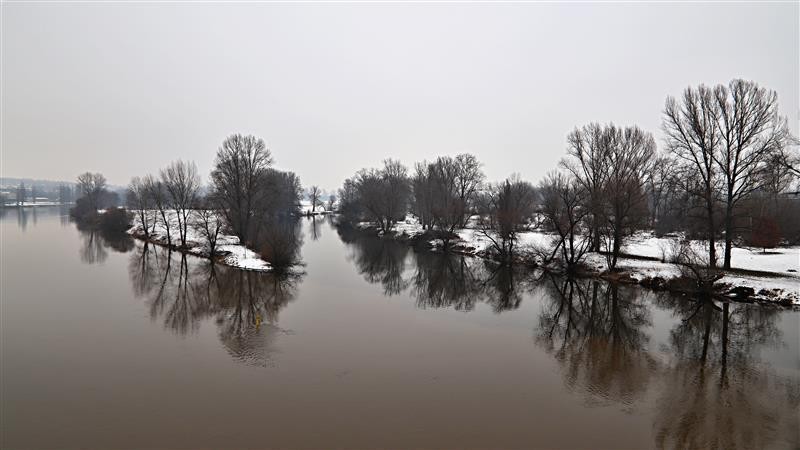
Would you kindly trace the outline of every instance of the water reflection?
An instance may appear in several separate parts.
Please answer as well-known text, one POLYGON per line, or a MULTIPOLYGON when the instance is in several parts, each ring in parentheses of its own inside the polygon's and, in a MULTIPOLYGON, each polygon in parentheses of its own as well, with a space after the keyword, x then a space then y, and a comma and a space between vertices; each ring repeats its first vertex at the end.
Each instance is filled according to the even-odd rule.
POLYGON ((647 351, 649 337, 644 330, 653 323, 641 289, 602 283, 596 280, 575 280, 547 275, 544 286, 547 293, 539 320, 536 342, 557 360, 563 372, 564 381, 569 389, 580 393, 589 404, 607 404, 617 402, 628 407, 646 391, 656 369, 656 362, 647 351))
POLYGON ((347 259, 354 264, 355 268, 369 283, 382 285, 385 295, 390 296, 401 293, 408 285, 408 281, 404 279, 404 275, 409 248, 406 244, 389 239, 379 239, 357 231, 339 227, 338 232, 342 241, 347 244, 350 251, 347 259))
POLYGON ((565 385, 591 406, 618 405, 628 412, 652 390, 656 394, 654 428, 657 448, 741 448, 792 447, 798 444, 797 416, 800 399, 800 380, 780 375, 758 358, 761 349, 781 345, 781 334, 776 326, 779 310, 743 304, 716 303, 709 299, 692 300, 665 294, 656 295, 633 287, 611 285, 592 280, 573 280, 548 277, 547 292, 537 328, 536 342, 558 361, 565 385), (658 352, 649 349, 651 318, 650 310, 654 304, 671 311, 677 319, 666 342, 661 344, 658 352))
MULTIPOLYGON (((344 244, 318 218, 302 230, 322 241, 303 249, 310 268, 308 275, 243 272, 139 242, 117 243, 101 234, 58 227, 55 209, 41 208, 36 228, 29 213, 27 236, 18 227, 17 210, 7 212, 3 224, 3 266, 4 336, 4 380, 9 379, 8 415, 1 431, 11 448, 78 447, 98 429, 105 447, 113 447, 136 421, 149 431, 148 441, 129 442, 130 446, 245 447, 263 439, 265 423, 274 446, 320 447, 343 436, 358 438, 343 445, 360 449, 385 436, 408 437, 393 442, 396 447, 447 447, 520 448, 537 444, 552 447, 800 448, 797 422, 800 393, 797 351, 797 313, 750 305, 693 300, 591 280, 570 280, 523 270, 502 270, 480 259, 416 251, 403 244, 341 233, 344 244), (63 269, 59 283, 32 282, 29 274, 63 269), (284 362, 265 384, 262 371, 242 370, 242 365, 269 366, 284 362), (171 376, 134 374, 136 366, 154 367, 171 376), (376 296, 374 287, 397 297, 394 302, 368 301, 376 296), (196 423, 197 433, 176 435, 183 423, 196 423), (297 432, 297 424, 309 424, 316 430, 312 438, 297 432), (89 270, 74 260, 83 255, 86 262, 107 261, 89 270), (214 388, 224 379, 237 381, 223 392, 214 388), (284 328, 304 330, 303 335, 288 339, 284 328), (165 409, 164 398, 170 399, 168 416, 150 414, 165 409), (105 415, 111 403, 130 405, 105 415), (120 269, 132 286, 117 284, 120 269), (61 425, 41 434, 41 423, 61 425), (420 308, 397 308, 397 300, 420 308), (98 291, 97 277, 110 280, 98 291), (53 357, 74 348, 70 358, 53 357), (353 265, 340 260, 345 253, 353 265)), ((294 255, 294 245, 272 248, 284 255, 294 255)))
POLYGON ((134 243, 133 238, 124 233, 115 233, 102 231, 92 227, 85 227, 77 225, 80 235, 81 242, 80 251, 80 258, 83 263, 90 264, 104 263, 108 256, 107 248, 120 253, 125 253, 131 251, 134 247, 134 243))
POLYGON ((665 345, 671 359, 669 365, 662 370, 663 385, 662 392, 657 402, 657 411, 654 427, 657 445, 663 447, 700 448, 738 448, 797 447, 800 443, 798 427, 798 408, 800 404, 800 380, 779 375, 759 358, 760 349, 781 345, 781 334, 776 325, 779 310, 744 304, 718 304, 707 298, 691 302, 679 298, 663 296, 660 302, 670 307, 680 320, 670 332, 669 343, 665 345))
POLYGON ((169 251, 165 248, 149 245, 138 245, 132 254, 129 264, 129 273, 136 297, 144 298, 152 319, 163 323, 166 328, 179 335, 184 336, 197 331, 201 324, 209 320, 216 325, 220 341, 235 359, 251 365, 263 366, 272 365, 272 343, 277 336, 286 332, 277 326, 278 312, 295 298, 297 286, 304 274, 296 271, 286 271, 279 274, 239 270, 169 251))
POLYGON ((21 231, 25 232, 27 230, 28 222, 28 213, 24 207, 17 207, 17 221, 18 227, 21 231))
POLYGON ((419 308, 452 308, 463 311, 471 311, 479 301, 489 304, 495 312, 518 309, 524 294, 531 288, 534 274, 528 269, 517 267, 502 267, 490 261, 454 254, 412 250, 407 244, 388 239, 380 239, 355 230, 338 228, 340 238, 348 245, 349 253, 348 258, 368 283, 381 284, 385 295, 390 296, 400 294, 408 289, 419 308))
POLYGON ((276 217, 271 219, 263 221, 256 239, 255 247, 265 260, 269 262, 275 270, 283 272, 295 270, 297 266, 301 265, 300 252, 303 242, 303 234, 299 217, 276 217))
POLYGON ((318 241, 322 235, 322 223, 325 219, 317 219, 317 216, 311 216, 310 233, 312 241, 318 241))
POLYGON ((350 250, 349 258, 366 281, 381 285, 388 296, 407 291, 419 308, 451 308, 461 311, 472 311, 480 301, 490 305, 495 312, 518 309, 524 299, 540 302, 534 335, 535 344, 558 363, 565 389, 591 407, 616 407, 630 414, 648 405, 653 408, 655 445, 661 448, 795 448, 799 446, 798 413, 800 406, 800 382, 795 373, 779 374, 758 356, 765 350, 785 345, 777 321, 783 311, 758 305, 721 303, 708 299, 693 299, 649 291, 635 286, 611 284, 598 280, 576 280, 517 269, 501 268, 480 259, 412 250, 407 245, 341 229, 339 234, 350 250), (666 330, 656 334, 655 313, 659 312, 658 328, 666 330))

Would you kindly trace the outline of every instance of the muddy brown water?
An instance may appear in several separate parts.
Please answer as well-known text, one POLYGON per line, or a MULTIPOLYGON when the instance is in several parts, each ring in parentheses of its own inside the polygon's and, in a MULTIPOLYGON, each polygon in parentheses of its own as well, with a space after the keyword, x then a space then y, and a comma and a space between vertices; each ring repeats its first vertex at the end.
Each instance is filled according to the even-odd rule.
POLYGON ((754 305, 701 303, 665 294, 585 280, 576 282, 528 272, 500 270, 479 260, 417 252, 403 245, 336 230, 325 220, 302 219, 302 265, 282 275, 238 271, 129 240, 79 231, 59 207, 1 211, 2 448, 615 448, 797 448, 800 444, 800 313, 754 305))

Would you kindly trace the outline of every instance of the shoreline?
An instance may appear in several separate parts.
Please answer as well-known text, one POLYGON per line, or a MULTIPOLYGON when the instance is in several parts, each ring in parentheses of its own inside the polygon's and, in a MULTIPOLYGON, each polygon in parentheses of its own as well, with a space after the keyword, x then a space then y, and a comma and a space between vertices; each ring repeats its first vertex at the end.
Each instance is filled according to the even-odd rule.
POLYGON ((134 218, 134 224, 125 232, 131 237, 147 243, 160 246, 178 252, 211 260, 213 262, 237 269, 258 272, 268 272, 273 271, 272 264, 262 259, 258 253, 240 244, 238 237, 220 234, 217 239, 215 254, 210 256, 203 241, 194 235, 190 227, 185 246, 178 245, 180 239, 171 232, 171 245, 163 230, 157 230, 146 235, 143 230, 137 218, 134 218))
POLYGON ((230 255, 217 253, 213 257, 199 247, 182 247, 174 243, 170 244, 164 240, 156 239, 151 236, 147 236, 139 230, 134 231, 133 227, 124 233, 134 239, 144 242, 145 245, 150 244, 165 248, 175 252, 210 260, 211 262, 233 268, 243 270, 248 270, 252 272, 265 272, 269 270, 252 269, 244 267, 240 267, 230 264, 225 261, 225 257, 230 255))
MULTIPOLYGON (((599 269, 605 265, 605 255, 598 253, 588 253, 581 268, 574 273, 568 275, 563 268, 540 264, 523 248, 515 257, 515 264, 565 276, 600 279, 612 283, 635 285, 654 291, 664 291, 683 296, 701 295, 700 291, 692 288, 693 280, 680 276, 671 276, 667 273, 678 269, 674 264, 662 262, 657 258, 647 256, 622 253, 619 260, 627 264, 618 264, 618 270, 613 272, 599 269), (641 263, 640 270, 631 269, 630 262, 641 263)), ((719 300, 742 303, 754 303, 796 310, 800 309, 800 278, 776 272, 734 268, 723 272, 725 276, 715 284, 718 288, 713 296, 719 300), (772 288, 759 286, 758 279, 786 282, 783 287, 772 288), (785 288, 787 283, 796 283, 794 292, 785 288)), ((445 252, 428 231, 409 231, 409 227, 400 227, 383 236, 377 227, 371 224, 340 224, 336 225, 350 227, 355 231, 371 235, 378 239, 390 239, 401 242, 420 250, 441 253, 445 252)), ((493 261, 487 251, 460 237, 452 240, 447 253, 493 261)), ((464 229, 474 234, 475 229, 464 229)))

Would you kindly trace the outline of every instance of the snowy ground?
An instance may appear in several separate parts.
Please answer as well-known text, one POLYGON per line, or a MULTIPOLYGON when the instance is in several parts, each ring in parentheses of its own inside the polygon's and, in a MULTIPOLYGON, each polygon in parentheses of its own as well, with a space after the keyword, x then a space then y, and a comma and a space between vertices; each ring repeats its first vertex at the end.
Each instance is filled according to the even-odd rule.
POLYGON ((39 202, 23 202, 18 205, 17 203, 7 203, 3 206, 10 207, 15 207, 19 206, 24 207, 49 206, 54 206, 69 205, 63 203, 51 201, 41 201, 39 202))
POLYGON ((312 213, 312 205, 310 201, 306 200, 301 200, 300 204, 300 208, 301 214, 306 215, 322 215, 327 214, 326 206, 318 204, 312 213))
MULTIPOLYGON (((265 261, 255 252, 240 244, 238 237, 229 235, 219 235, 217 243, 217 253, 222 256, 224 263, 230 266, 248 270, 263 271, 271 270, 271 265, 265 261)), ((207 244, 199 231, 193 226, 194 221, 191 217, 187 233, 187 252, 194 255, 208 257, 209 251, 207 244)), ((150 240, 156 244, 167 245, 168 240, 165 225, 155 210, 149 213, 148 225, 152 230, 152 218, 158 217, 155 232, 150 234, 150 240)), ((179 245, 180 241, 177 214, 173 211, 166 215, 170 223, 170 233, 173 245, 179 245)), ((136 214, 133 227, 127 232, 135 237, 145 238, 140 218, 136 214)))
MULTIPOLYGON (((720 283, 753 288, 757 293, 763 289, 771 292, 778 298, 789 299, 795 304, 800 305, 800 247, 781 247, 764 253, 760 249, 734 248, 732 252, 732 268, 764 273, 754 274, 728 273, 721 279, 720 283)), ((636 280, 659 277, 666 279, 674 278, 680 275, 679 269, 673 264, 663 261, 669 261, 674 245, 680 237, 656 237, 650 233, 640 233, 631 237, 623 248, 623 252, 633 257, 624 257, 619 260, 617 266, 636 280), (659 259, 655 261, 634 258, 635 256, 659 259)), ((481 231, 468 224, 468 228, 456 230, 459 240, 455 243, 466 253, 481 255, 493 244, 481 231)), ((520 253, 530 252, 536 248, 552 248, 555 239, 553 235, 535 231, 519 233, 518 249, 520 253)), ((393 230, 396 234, 414 237, 424 233, 416 217, 410 216, 405 220, 397 224, 393 230)), ((604 255, 591 252, 586 258, 586 264, 600 272, 606 271, 608 267, 604 255)), ((701 251, 705 249, 703 241, 693 241, 692 245, 701 251)), ((441 246, 441 241, 434 240, 430 242, 433 249, 441 246)), ((370 227, 370 223, 359 223, 360 228, 370 227)), ((720 247, 720 258, 723 251, 720 247)))

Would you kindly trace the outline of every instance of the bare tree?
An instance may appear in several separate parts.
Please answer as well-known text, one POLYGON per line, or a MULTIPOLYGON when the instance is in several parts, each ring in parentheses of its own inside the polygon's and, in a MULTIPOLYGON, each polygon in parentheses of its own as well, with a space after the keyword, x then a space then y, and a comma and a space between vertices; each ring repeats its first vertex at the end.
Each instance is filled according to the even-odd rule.
POLYGON ((303 190, 299 179, 294 172, 282 171, 270 168, 262 172, 260 181, 259 182, 260 188, 255 199, 254 216, 259 219, 265 216, 281 215, 283 216, 294 215, 298 215, 300 202, 303 196, 303 190))
POLYGON ((724 224, 725 236, 724 261, 723 267, 728 270, 731 266, 731 251, 735 230, 735 210, 738 203, 744 198, 759 188, 763 179, 760 175, 771 156, 777 154, 791 139, 785 119, 779 118, 778 111, 777 93, 761 87, 755 82, 737 79, 730 82, 729 86, 718 85, 713 89, 717 115, 715 123, 719 137, 720 147, 718 152, 713 152, 712 156, 722 177, 725 208, 724 224))
POLYGON ((150 211, 152 208, 152 198, 145 182, 139 177, 134 177, 129 184, 126 197, 129 208, 133 210, 138 217, 146 238, 150 236, 149 227, 150 226, 149 219, 150 211))
POLYGON ((603 192, 608 179, 609 165, 613 159, 609 153, 612 146, 613 134, 609 128, 605 128, 598 123, 591 123, 581 128, 576 128, 567 136, 568 146, 567 151, 568 157, 562 160, 561 165, 568 170, 581 185, 587 195, 585 199, 590 213, 592 232, 592 250, 600 252, 599 228, 601 224, 603 192))
POLYGON ((328 212, 332 212, 335 210, 336 200, 336 195, 332 194, 330 194, 328 198, 327 206, 326 208, 328 212))
POLYGON ((586 199, 591 221, 593 250, 600 251, 600 244, 605 242, 607 259, 610 270, 615 268, 624 237, 636 230, 647 218, 647 199, 645 193, 645 181, 655 154, 655 142, 651 135, 634 126, 618 127, 613 124, 603 125, 592 123, 581 128, 576 128, 568 137, 568 157, 562 160, 562 164, 582 186, 587 195, 586 199))
POLYGON ((459 196, 458 176, 459 172, 457 162, 451 157, 439 157, 435 162, 429 165, 428 172, 428 182, 425 188, 430 190, 430 214, 433 225, 438 229, 445 250, 448 249, 450 240, 455 230, 463 223, 466 206, 459 196))
POLYGON ((160 172, 162 182, 168 194, 168 201, 171 207, 175 212, 177 217, 180 245, 185 248, 188 228, 188 222, 191 209, 194 205, 199 187, 200 182, 196 166, 193 162, 186 162, 178 160, 173 162, 160 172))
POLYGON ((320 198, 321 194, 320 188, 316 185, 312 185, 309 189, 308 193, 308 197, 311 203, 312 207, 312 213, 314 213, 317 205, 321 204, 320 198))
POLYGON ((386 197, 385 201, 387 217, 391 220, 393 225, 396 221, 405 217, 411 192, 407 168, 397 160, 387 159, 383 161, 385 167, 380 171, 386 197))
POLYGON ((572 176, 557 172, 553 172, 547 176, 540 186, 541 205, 539 211, 543 218, 546 226, 558 234, 558 240, 552 251, 554 256, 561 249, 561 258, 568 271, 572 271, 576 269, 585 255, 589 251, 593 241, 591 215, 589 199, 590 195, 585 185, 572 176))
POLYGON ((384 233, 391 231, 397 221, 405 216, 411 192, 407 170, 400 162, 386 159, 382 169, 363 169, 357 173, 353 181, 356 191, 356 197, 355 201, 363 211, 367 218, 377 223, 380 229, 384 233))
POLYGON ((431 181, 429 188, 433 190, 432 214, 435 224, 443 233, 443 237, 446 249, 450 237, 457 228, 465 227, 474 207, 477 191, 484 178, 480 162, 471 154, 459 154, 455 158, 445 157, 439 157, 429 170, 431 181))
POLYGON ((414 200, 413 208, 424 228, 437 227, 446 249, 452 236, 457 228, 464 227, 474 208, 476 193, 484 177, 480 168, 480 164, 473 155, 463 154, 453 157, 439 157, 432 163, 424 162, 416 164, 416 172, 412 181, 414 200))
POLYGON ((433 196, 434 190, 432 186, 433 182, 430 172, 431 164, 426 161, 415 163, 415 173, 411 180, 413 194, 412 201, 412 210, 417 217, 424 230, 433 227, 433 215, 431 210, 433 202, 433 196))
POLYGON ((797 151, 798 139, 794 136, 791 142, 784 146, 780 151, 779 156, 779 160, 787 170, 797 177, 800 177, 800 152, 797 151))
POLYGON ((760 182, 762 189, 774 199, 780 194, 787 191, 793 183, 800 175, 793 172, 784 162, 783 154, 772 154, 767 160, 760 175, 762 179, 760 182))
POLYGON ((530 183, 520 180, 517 176, 513 176, 500 183, 489 185, 479 198, 478 203, 479 218, 478 225, 483 235, 489 239, 500 261, 504 264, 510 264, 513 260, 519 233, 530 228, 536 205, 535 190, 530 183))
POLYGON ((216 198, 211 194, 198 200, 197 207, 194 212, 194 219, 193 226, 198 231, 205 241, 209 256, 213 258, 216 254, 217 243, 218 239, 224 228, 224 219, 222 214, 218 207, 216 198))
MULTIPOLYGON (((157 190, 162 189, 158 184, 154 176, 150 174, 148 174, 141 178, 142 194, 146 202, 151 210, 155 208, 157 209, 156 205, 156 201, 158 198, 157 190)), ((150 221, 151 223, 151 230, 149 234, 153 234, 155 232, 158 220, 158 213, 153 213, 150 221)))
POLYGON ((607 129, 609 147, 606 152, 609 159, 607 177, 602 189, 602 196, 600 202, 602 240, 606 240, 607 260, 610 269, 615 269, 624 238, 643 226, 648 215, 645 185, 655 153, 655 141, 651 134, 643 131, 636 126, 620 128, 610 125, 607 129))
POLYGON ((248 243, 249 234, 251 230, 256 198, 259 194, 260 184, 263 180, 262 174, 272 163, 272 157, 263 140, 250 135, 246 136, 236 134, 228 137, 219 149, 216 157, 215 166, 211 174, 213 186, 219 197, 223 211, 232 230, 240 239, 243 244, 248 243))
POLYGON ((717 265, 716 242, 718 193, 722 180, 716 158, 722 144, 720 135, 717 130, 716 121, 720 114, 719 107, 712 89, 700 84, 698 88, 687 88, 679 101, 672 97, 667 97, 663 118, 663 128, 667 150, 676 158, 676 163, 682 166, 686 171, 688 179, 692 180, 691 194, 701 200, 708 242, 708 263, 713 267, 717 265))
POLYGON ((673 166, 669 157, 661 155, 655 158, 649 166, 650 172, 646 177, 646 192, 648 196, 650 217, 650 224, 658 229, 660 220, 664 215, 669 207, 670 200, 677 195, 678 189, 680 184, 673 166))
POLYGON ((161 217, 163 226, 167 237, 168 246, 172 247, 171 224, 168 214, 169 207, 169 195, 163 182, 151 177, 146 184, 146 189, 154 207, 155 207, 161 217))
POLYGON ((481 168, 482 164, 477 159, 474 155, 466 154, 460 154, 455 157, 456 173, 456 194, 460 201, 462 220, 460 227, 465 227, 472 211, 478 190, 484 181, 485 176, 481 168))
POLYGON ((364 214, 364 210, 359 194, 358 177, 345 179, 342 186, 338 191, 338 211, 342 219, 346 222, 355 222, 361 219, 364 214))
POLYGON ((100 208, 101 197, 106 188, 106 179, 102 174, 86 172, 78 176, 77 180, 77 184, 81 197, 85 197, 89 207, 94 211, 100 208))

